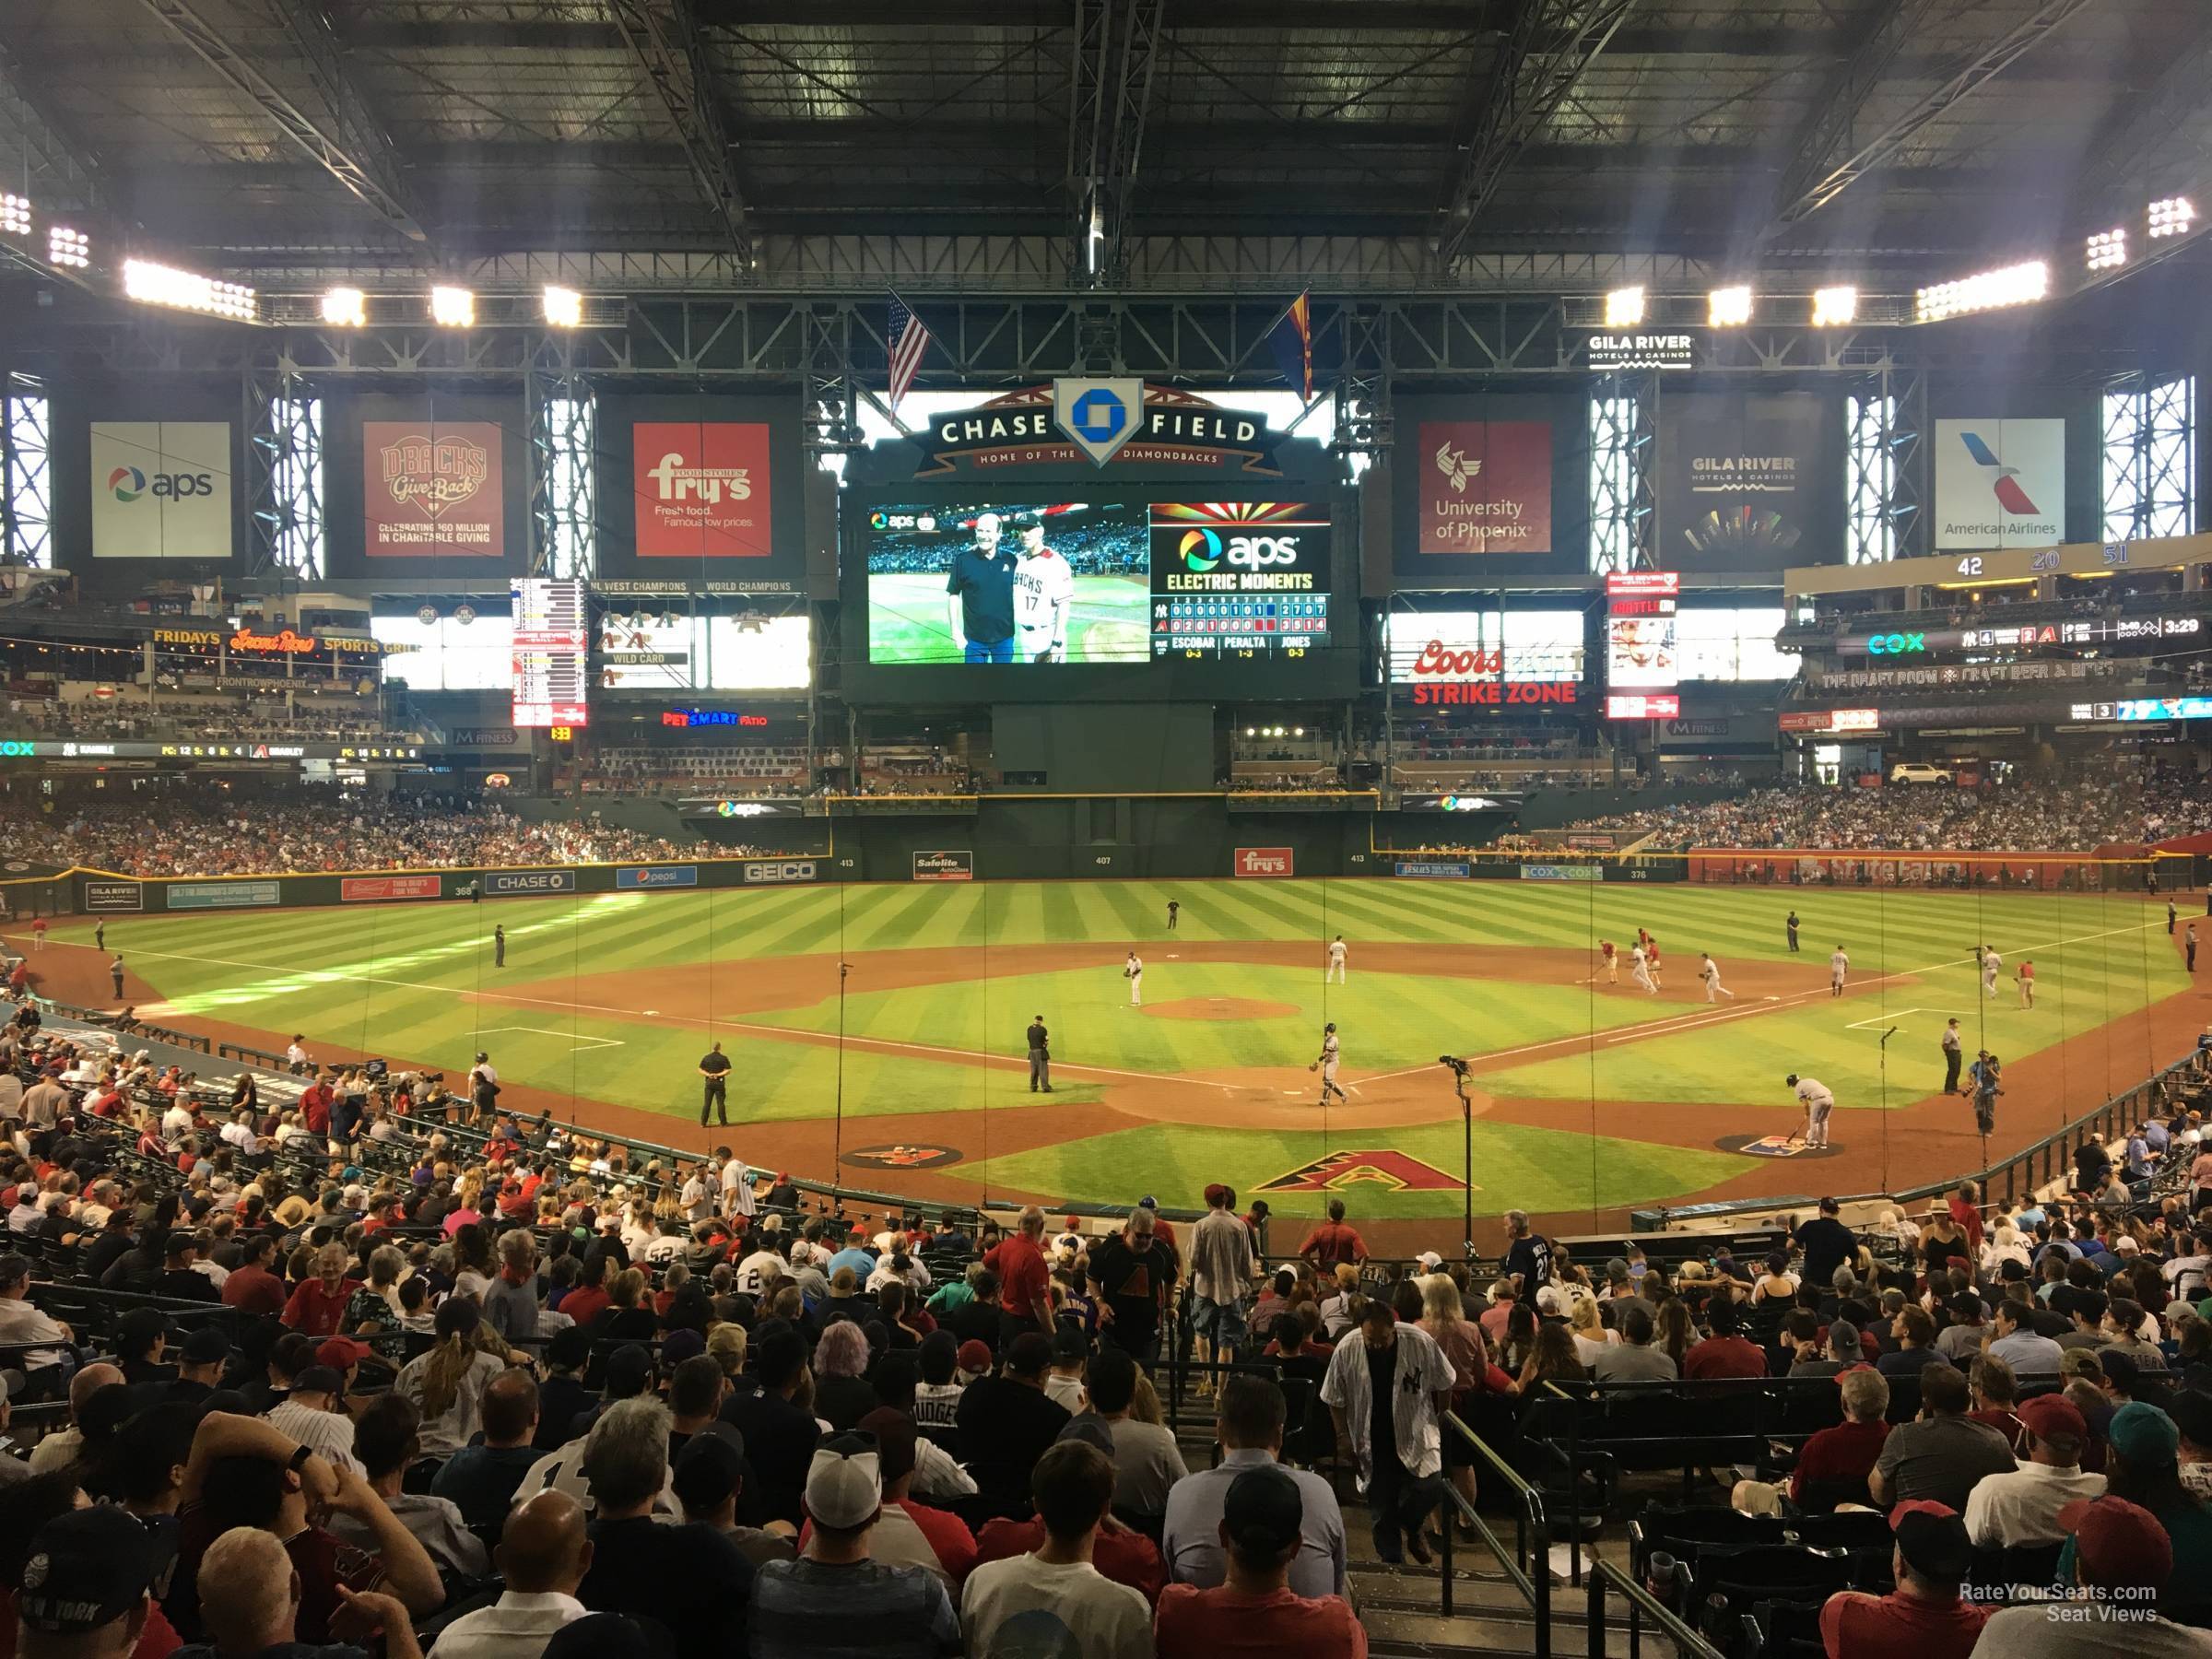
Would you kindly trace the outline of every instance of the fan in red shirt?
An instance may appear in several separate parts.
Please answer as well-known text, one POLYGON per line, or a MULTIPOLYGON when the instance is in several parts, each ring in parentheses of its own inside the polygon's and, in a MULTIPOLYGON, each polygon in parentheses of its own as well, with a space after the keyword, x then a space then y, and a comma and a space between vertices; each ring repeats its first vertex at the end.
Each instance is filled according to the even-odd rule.
POLYGON ((1006 1237, 984 1256, 984 1265, 998 1276, 1001 1287, 1000 1350, 1002 1354, 1017 1336, 1030 1331, 1048 1335, 1053 1327, 1049 1300, 1050 1268, 1041 1244, 1045 1220, 1041 1210, 1031 1205, 1020 1213, 1018 1232, 1006 1237))
POLYGON ((1177 1583, 1162 1590, 1156 1615, 1155 1647, 1159 1659, 1275 1659, 1292 1653, 1303 1659, 1364 1659, 1368 1650, 1366 1633, 1342 1596, 1303 1598, 1288 1588, 1288 1564, 1300 1549, 1304 1499, 1289 1475, 1270 1462, 1238 1474, 1225 1496, 1220 1535, 1228 1547, 1226 1583, 1209 1589, 1177 1583))
POLYGON ((1925 1500, 1900 1503, 1891 1512, 1896 1589, 1886 1597, 1848 1591, 1830 1596, 1822 1607, 1818 1624, 1827 1653, 1860 1659, 1965 1659, 1975 1648, 1991 1607, 1960 1599, 1959 1587, 1973 1565, 1973 1549, 1962 1519, 1947 1506, 1925 1500))
POLYGON ((286 1325, 319 1338, 342 1334, 344 1309, 361 1282, 346 1277, 348 1255, 343 1245, 334 1243, 324 1246, 315 1258, 316 1277, 300 1282, 294 1289, 285 1306, 281 1320, 286 1325))
POLYGON ((331 1108, 335 1096, 325 1079, 319 1076, 299 1097, 302 1125, 312 1135, 326 1137, 329 1134, 331 1108))
POLYGON ((1764 1378, 1769 1374, 1765 1350, 1741 1335, 1739 1317, 1733 1303, 1717 1301, 1712 1304, 1708 1317, 1712 1335, 1690 1347, 1685 1354, 1681 1369, 1682 1376, 1690 1379, 1734 1378, 1764 1378))
MULTIPOLYGON (((1801 1513, 1830 1513, 1840 1501, 1865 1502, 1868 1479, 1880 1455, 1891 1426, 1885 1420, 1890 1394, 1887 1379, 1869 1368, 1842 1373, 1837 1380, 1846 1421, 1814 1433, 1801 1445, 1787 1492, 1791 1506, 1801 1513)), ((1783 1512, 1782 1488, 1756 1481, 1740 1481, 1732 1491, 1733 1507, 1750 1514, 1778 1515, 1783 1512)))
POLYGON ((1312 1263, 1318 1271, 1325 1273, 1341 1265, 1358 1265, 1368 1258, 1368 1249, 1357 1230, 1345 1223, 1345 1204, 1340 1200, 1332 1200, 1328 1206, 1328 1221, 1314 1228, 1299 1249, 1298 1255, 1312 1263))
POLYGON ((1950 1215, 1966 1234, 1968 1242, 1977 1261, 1983 1245, 1983 1225, 1978 1204, 1980 1189, 1974 1182, 1966 1182, 1949 1197, 1947 1207, 1950 1215))

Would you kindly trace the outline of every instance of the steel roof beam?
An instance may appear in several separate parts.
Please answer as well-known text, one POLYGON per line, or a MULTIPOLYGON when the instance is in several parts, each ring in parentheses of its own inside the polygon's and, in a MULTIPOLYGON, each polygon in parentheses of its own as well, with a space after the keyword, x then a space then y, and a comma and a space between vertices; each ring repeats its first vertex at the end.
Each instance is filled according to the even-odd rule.
POLYGON ((1491 65, 1488 89, 1444 209, 1437 255, 1446 265, 1455 260, 1508 171, 1545 127, 1587 68, 1606 47, 1636 5, 1636 0, 1522 0, 1513 26, 1491 65))
POLYGON ((746 197, 735 169, 733 147, 715 92, 714 79, 704 52, 691 0, 607 0, 608 11, 643 68, 674 126, 699 187, 714 213, 721 232, 741 262, 749 263, 754 253, 746 197))
POLYGON ((326 108, 323 117, 309 114, 278 89, 249 57, 182 0, 142 0, 148 9, 235 89, 252 100, 292 143, 301 148, 382 221, 411 242, 427 245, 428 236, 411 198, 394 145, 349 73, 344 51, 319 0, 278 0, 272 9, 326 108))
POLYGON ((1861 131, 1873 101, 1888 78, 1904 46, 1917 35, 1939 0, 1888 0, 1885 8, 1830 81, 1800 130, 1779 190, 1769 234, 1815 214, 1858 181, 1893 158, 1916 133, 1954 108, 2098 0, 2047 0, 1967 55, 1933 86, 1871 132, 1861 131))
POLYGON ((31 91, 33 75, 4 43, 0 41, 0 156, 12 156, 17 163, 0 182, 12 189, 26 189, 41 208, 66 207, 108 218, 109 210, 99 162, 88 149, 67 137, 45 114, 31 91))
POLYGON ((1074 279, 1087 286, 1110 286, 1119 282, 1124 270, 1123 241, 1139 166, 1164 14, 1164 0, 1073 0, 1067 184, 1075 206, 1069 269, 1074 279))
MULTIPOLYGON (((2127 105, 2095 143, 2084 178, 2089 183, 2108 187, 2123 182, 2146 178, 2146 159, 2155 159, 2176 135, 2195 127, 2199 155, 2212 146, 2212 131, 2206 119, 2207 76, 2212 76, 2212 12, 2205 14, 2193 39, 2167 63, 2146 95, 2127 105)), ((2147 182, 2163 182, 2152 170, 2147 182)))

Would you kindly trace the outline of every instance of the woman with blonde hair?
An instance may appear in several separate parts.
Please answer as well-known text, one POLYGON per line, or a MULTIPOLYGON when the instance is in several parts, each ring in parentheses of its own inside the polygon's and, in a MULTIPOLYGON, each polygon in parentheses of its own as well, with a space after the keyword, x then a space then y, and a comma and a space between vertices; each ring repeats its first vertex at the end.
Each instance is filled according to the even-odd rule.
POLYGON ((706 1354, 714 1359, 733 1384, 738 1383, 744 1371, 747 1346, 747 1335, 745 1327, 733 1322, 724 1322, 711 1325, 706 1337, 706 1354))
POLYGON ((483 1351, 477 1344, 482 1312, 477 1302, 465 1297, 451 1297, 438 1309, 433 1325, 434 1346, 401 1369, 394 1388, 422 1414, 418 1433, 424 1455, 442 1458, 465 1447, 479 1427, 482 1397, 491 1380, 507 1368, 504 1359, 483 1351))
POLYGON ((1578 1300, 1570 1303, 1570 1332, 1577 1359, 1586 1367, 1594 1366, 1608 1346, 1618 1342, 1618 1334, 1604 1327, 1599 1303, 1590 1300, 1578 1300))
POLYGON ((631 1266, 611 1274, 605 1283, 608 1304, 591 1324, 594 1341, 608 1340, 651 1342, 658 1333, 658 1320, 649 1306, 643 1305, 648 1280, 641 1270, 631 1266))

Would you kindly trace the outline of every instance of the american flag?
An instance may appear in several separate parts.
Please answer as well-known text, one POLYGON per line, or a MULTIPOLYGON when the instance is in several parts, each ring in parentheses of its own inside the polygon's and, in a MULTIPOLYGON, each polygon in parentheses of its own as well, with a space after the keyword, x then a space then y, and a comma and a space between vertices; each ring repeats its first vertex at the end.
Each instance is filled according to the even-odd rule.
POLYGON ((924 324, 894 292, 888 296, 886 339, 889 342, 888 369, 888 403, 894 411, 908 389, 930 345, 931 335, 924 324))

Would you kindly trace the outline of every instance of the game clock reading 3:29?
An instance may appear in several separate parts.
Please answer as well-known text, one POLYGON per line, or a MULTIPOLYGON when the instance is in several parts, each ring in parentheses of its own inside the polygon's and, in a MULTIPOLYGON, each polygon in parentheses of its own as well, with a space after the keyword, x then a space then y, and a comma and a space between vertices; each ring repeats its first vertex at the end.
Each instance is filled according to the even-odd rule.
POLYGON ((865 513, 870 661, 876 665, 998 664, 1019 666, 1138 663, 1149 660, 1296 658, 1329 642, 1328 519, 1321 506, 1281 502, 1100 503, 997 500, 881 504, 865 513))

